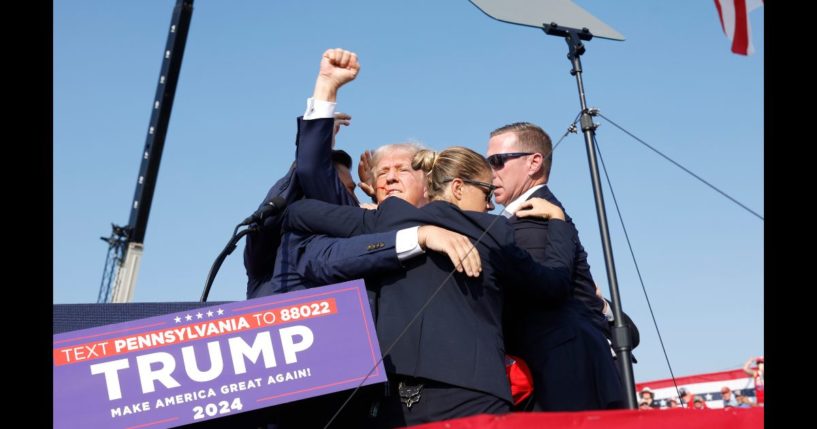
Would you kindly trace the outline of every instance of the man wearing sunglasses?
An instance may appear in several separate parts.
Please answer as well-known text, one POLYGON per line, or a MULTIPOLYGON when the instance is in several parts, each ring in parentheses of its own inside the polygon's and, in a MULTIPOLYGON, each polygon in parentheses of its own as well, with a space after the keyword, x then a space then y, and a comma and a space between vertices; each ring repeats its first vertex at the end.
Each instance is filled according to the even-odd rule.
MULTIPOLYGON (((565 213, 565 218, 574 230, 573 238, 576 248, 572 279, 573 289, 571 298, 556 306, 544 307, 508 291, 503 320, 507 353, 522 357, 530 367, 534 380, 534 403, 524 409, 539 411, 575 411, 599 409, 621 408, 625 405, 622 386, 605 333, 609 326, 603 314, 604 301, 597 297, 586 254, 570 217, 565 213)), ((488 144, 487 159, 491 166, 495 200, 505 207, 502 214, 508 217, 514 228, 517 243, 541 263, 545 257, 544 249, 548 241, 548 221, 531 218, 518 218, 514 215, 530 198, 537 197, 545 199, 563 209, 562 205, 547 187, 551 166, 552 143, 550 138, 539 126, 523 122, 504 126, 492 131, 488 144)))

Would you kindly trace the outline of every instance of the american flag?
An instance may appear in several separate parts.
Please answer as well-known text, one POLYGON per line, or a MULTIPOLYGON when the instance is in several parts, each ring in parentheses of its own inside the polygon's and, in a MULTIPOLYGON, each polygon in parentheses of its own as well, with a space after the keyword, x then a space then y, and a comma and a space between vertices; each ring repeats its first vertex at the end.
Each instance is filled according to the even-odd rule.
POLYGON ((722 28, 725 33, 732 43, 731 49, 734 53, 746 55, 754 53, 754 48, 751 42, 751 28, 748 16, 751 11, 758 8, 763 5, 763 0, 714 0, 719 16, 722 28))

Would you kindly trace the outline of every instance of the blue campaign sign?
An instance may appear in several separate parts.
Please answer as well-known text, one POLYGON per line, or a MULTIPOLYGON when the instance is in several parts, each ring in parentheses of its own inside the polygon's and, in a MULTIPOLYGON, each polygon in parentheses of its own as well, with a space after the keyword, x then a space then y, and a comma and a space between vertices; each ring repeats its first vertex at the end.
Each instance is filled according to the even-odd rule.
POLYGON ((54 428, 120 428, 139 427, 162 428, 182 425, 352 388, 386 380, 369 305, 362 279, 334 285, 143 319, 54 335, 53 343, 54 399, 54 428))

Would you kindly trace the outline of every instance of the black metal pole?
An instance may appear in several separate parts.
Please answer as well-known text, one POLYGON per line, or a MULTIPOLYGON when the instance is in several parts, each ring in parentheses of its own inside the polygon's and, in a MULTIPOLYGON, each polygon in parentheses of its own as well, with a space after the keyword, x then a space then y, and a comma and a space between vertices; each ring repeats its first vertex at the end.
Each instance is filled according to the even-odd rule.
POLYGON ((593 122, 592 117, 594 113, 587 108, 582 78, 582 71, 580 56, 586 51, 581 40, 589 40, 593 37, 587 29, 578 30, 567 28, 561 28, 554 24, 545 25, 544 29, 547 34, 564 36, 569 48, 568 58, 572 66, 571 72, 576 78, 581 106, 581 115, 580 122, 585 141, 600 232, 608 281, 610 288, 611 306, 615 319, 612 334, 612 343, 617 356, 617 362, 624 386, 627 406, 631 409, 637 409, 637 401, 635 395, 634 374, 632 364, 632 341, 628 329, 624 324, 618 285, 601 184, 596 157, 594 138, 596 126, 593 122))

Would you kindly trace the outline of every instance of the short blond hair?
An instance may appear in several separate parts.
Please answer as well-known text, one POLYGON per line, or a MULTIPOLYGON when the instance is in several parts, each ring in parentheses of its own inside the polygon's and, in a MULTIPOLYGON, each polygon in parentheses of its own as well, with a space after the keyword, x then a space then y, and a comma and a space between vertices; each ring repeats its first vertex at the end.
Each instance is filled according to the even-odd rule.
POLYGON ((385 154, 393 152, 402 151, 408 153, 410 161, 419 151, 426 149, 422 144, 416 141, 407 141, 405 142, 383 145, 376 149, 372 155, 370 167, 370 181, 373 183, 368 183, 373 186, 377 176, 377 166, 380 160, 385 154))
POLYGON ((501 134, 512 132, 517 136, 519 146, 521 151, 536 153, 540 153, 543 157, 543 173, 545 179, 549 178, 552 162, 552 142, 550 137, 543 129, 536 125, 528 122, 517 122, 500 127, 490 133, 490 137, 494 137, 501 134))

